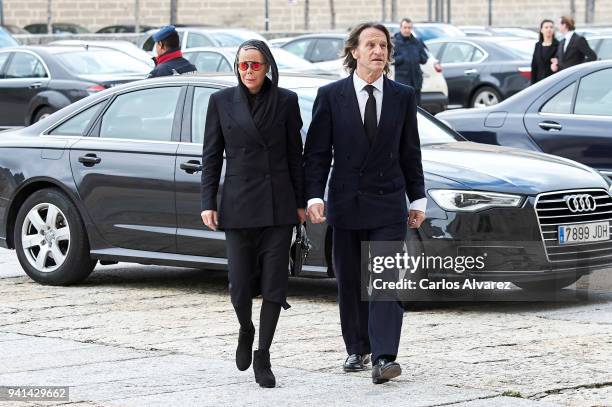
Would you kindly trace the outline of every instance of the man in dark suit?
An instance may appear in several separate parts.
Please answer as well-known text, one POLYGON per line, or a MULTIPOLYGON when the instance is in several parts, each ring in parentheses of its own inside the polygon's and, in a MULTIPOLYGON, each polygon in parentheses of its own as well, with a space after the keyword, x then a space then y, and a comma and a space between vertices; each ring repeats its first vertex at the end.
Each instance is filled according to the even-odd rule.
POLYGON ((407 232, 407 223, 412 228, 418 228, 424 219, 426 203, 416 111, 415 89, 387 79, 392 46, 389 33, 383 25, 372 23, 363 23, 354 28, 346 42, 344 65, 352 74, 346 78, 320 88, 314 104, 312 122, 309 129, 304 152, 306 194, 309 218, 314 223, 328 222, 333 228, 333 264, 338 284, 340 316, 343 336, 348 355, 343 368, 347 372, 364 370, 371 351, 373 364, 372 376, 374 384, 382 383, 401 374, 401 367, 395 360, 399 345, 403 314, 403 310, 398 301, 361 301, 361 242, 404 242, 407 232), (333 157, 334 164, 329 184, 326 218, 323 199, 333 157), (408 212, 406 194, 411 203, 408 212))
POLYGON ((568 16, 562 16, 559 20, 559 32, 563 34, 564 38, 559 43, 556 58, 552 60, 551 70, 554 72, 574 66, 583 63, 597 60, 597 55, 590 47, 585 38, 575 33, 575 23, 573 18, 568 16))

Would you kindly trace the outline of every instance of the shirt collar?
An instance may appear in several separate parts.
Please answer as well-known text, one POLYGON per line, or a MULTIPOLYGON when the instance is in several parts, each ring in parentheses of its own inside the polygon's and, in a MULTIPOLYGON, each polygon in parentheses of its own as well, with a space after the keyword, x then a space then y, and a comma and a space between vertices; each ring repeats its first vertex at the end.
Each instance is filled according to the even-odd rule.
POLYGON ((574 31, 570 31, 566 33, 565 36, 566 41, 569 41, 574 33, 574 31))
MULTIPOLYGON (((353 81, 356 93, 358 93, 363 90, 366 85, 368 85, 368 83, 359 77, 355 71, 353 74, 353 81)), ((373 86, 382 93, 383 93, 384 78, 384 74, 383 73, 376 81, 371 84, 373 86)))

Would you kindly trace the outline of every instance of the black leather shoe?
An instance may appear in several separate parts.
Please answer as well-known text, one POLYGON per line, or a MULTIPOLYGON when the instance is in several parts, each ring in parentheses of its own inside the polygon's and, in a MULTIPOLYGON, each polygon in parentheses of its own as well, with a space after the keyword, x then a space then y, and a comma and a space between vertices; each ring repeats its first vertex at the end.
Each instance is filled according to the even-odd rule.
POLYGON ((241 371, 247 370, 250 366, 252 361, 252 347, 254 340, 255 333, 255 329, 253 325, 251 325, 251 329, 245 332, 241 327, 239 331, 238 344, 236 351, 236 364, 237 368, 241 371))
POLYGON ((379 358, 377 362, 373 365, 372 376, 372 380, 374 384, 379 384, 387 382, 392 379, 401 375, 401 366, 397 363, 393 361, 388 361, 383 358, 379 358))
POLYGON ((355 372, 362 371, 366 369, 366 365, 370 362, 370 357, 368 354, 364 355, 358 354, 350 354, 344 363, 343 368, 345 372, 355 372))
POLYGON ((270 355, 268 350, 255 350, 253 357, 253 368, 256 382, 262 387, 269 388, 275 387, 275 377, 271 369, 270 359, 270 355))

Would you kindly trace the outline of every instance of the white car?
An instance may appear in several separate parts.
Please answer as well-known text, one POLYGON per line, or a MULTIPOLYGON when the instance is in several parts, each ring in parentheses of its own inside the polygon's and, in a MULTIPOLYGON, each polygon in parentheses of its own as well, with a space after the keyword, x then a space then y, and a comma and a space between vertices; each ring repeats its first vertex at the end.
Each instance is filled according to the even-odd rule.
POLYGON ((107 48, 116 50, 131 56, 144 62, 153 68, 154 67, 154 63, 150 54, 144 51, 134 44, 132 42, 120 40, 91 40, 93 41, 85 40, 58 40, 49 43, 49 45, 64 45, 81 46, 85 47, 90 46, 94 46, 100 48, 107 48))

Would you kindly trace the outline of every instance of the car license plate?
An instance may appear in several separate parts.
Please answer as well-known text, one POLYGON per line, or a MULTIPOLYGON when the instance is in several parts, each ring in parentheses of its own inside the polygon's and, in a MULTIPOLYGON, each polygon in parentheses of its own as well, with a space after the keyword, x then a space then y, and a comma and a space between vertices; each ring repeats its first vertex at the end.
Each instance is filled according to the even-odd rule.
POLYGON ((609 240, 610 228, 609 221, 605 221, 601 222, 597 222, 558 226, 558 238, 559 244, 566 244, 603 241, 609 240))

